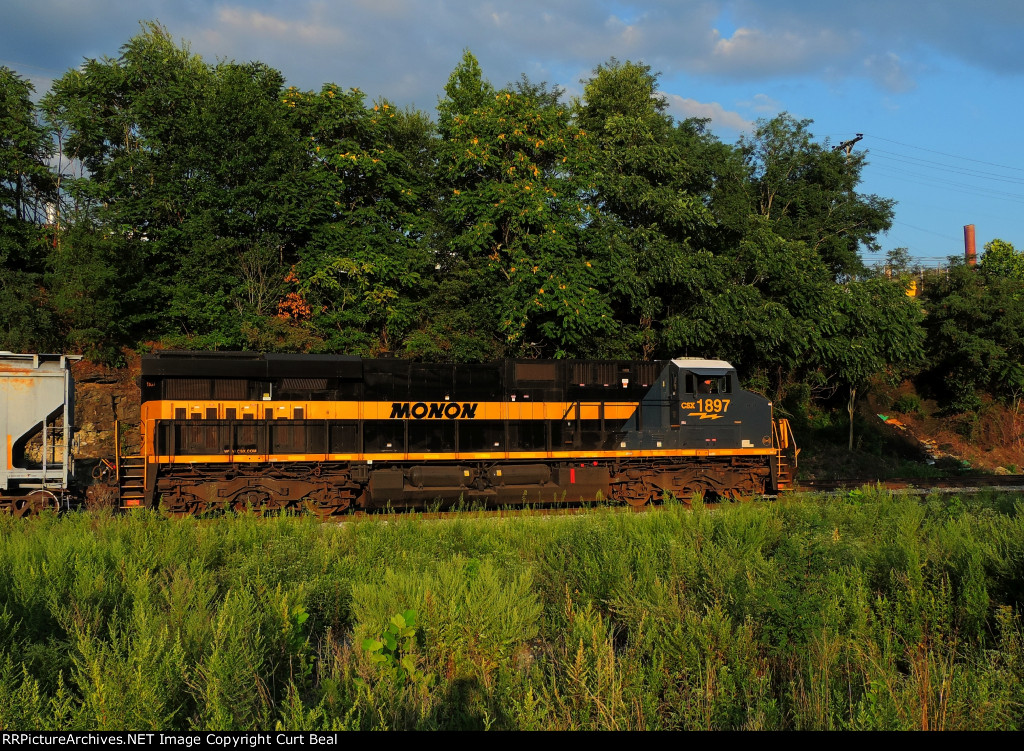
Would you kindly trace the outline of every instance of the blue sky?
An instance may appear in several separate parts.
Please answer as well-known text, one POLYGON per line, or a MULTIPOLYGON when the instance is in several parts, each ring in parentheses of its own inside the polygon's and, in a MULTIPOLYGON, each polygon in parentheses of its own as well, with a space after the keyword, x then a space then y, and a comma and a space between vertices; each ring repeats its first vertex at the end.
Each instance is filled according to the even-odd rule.
POLYGON ((228 0, 222 3, 205 0, 6 0, 0 38, 0 62, 32 80, 41 94, 53 80, 88 57, 116 56, 120 45, 138 31, 140 19, 156 19, 207 59, 260 60, 281 70, 292 85, 315 89, 327 81, 432 111, 451 71, 467 47, 479 58, 486 76, 498 86, 526 75, 580 93, 580 80, 608 57, 646 62, 657 72, 674 117, 711 116, 713 132, 732 143, 758 119, 783 111, 814 120, 813 133, 834 143, 865 133, 859 145, 870 154, 862 191, 898 200, 895 225, 882 240, 883 250, 907 246, 912 256, 930 264, 962 251, 963 224, 976 224, 979 247, 997 236, 1024 249, 1024 156, 1017 139, 1024 106, 1024 4, 1017 0, 945 0, 941 2, 862 1, 857 3, 802 0, 652 0, 645 2, 595 0, 471 2, 451 0, 228 0))

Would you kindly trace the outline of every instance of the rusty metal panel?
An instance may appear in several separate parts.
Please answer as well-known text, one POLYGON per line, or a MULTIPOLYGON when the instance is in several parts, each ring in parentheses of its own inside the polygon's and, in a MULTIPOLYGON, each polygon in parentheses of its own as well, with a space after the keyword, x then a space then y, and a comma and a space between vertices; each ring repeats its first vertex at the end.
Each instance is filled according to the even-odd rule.
POLYGON ((73 406, 74 390, 69 363, 80 358, 75 356, 22 354, 0 352, 0 441, 3 445, 3 455, 0 461, 0 492, 12 489, 67 488, 72 470, 73 406))

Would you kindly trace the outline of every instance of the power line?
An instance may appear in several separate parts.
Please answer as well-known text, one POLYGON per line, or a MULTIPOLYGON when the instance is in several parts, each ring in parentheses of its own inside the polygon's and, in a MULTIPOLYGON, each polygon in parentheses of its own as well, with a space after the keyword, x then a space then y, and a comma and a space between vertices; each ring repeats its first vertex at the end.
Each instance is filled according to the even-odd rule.
POLYGON ((890 152, 879 149, 873 149, 867 153, 872 154, 878 154, 881 159, 894 161, 926 169, 938 170, 966 176, 1015 184, 1024 185, 1024 178, 997 175, 997 174, 969 168, 963 168, 952 165, 946 165, 928 160, 924 160, 895 152, 890 152))
POLYGON ((2 59, 0 59, 0 64, 4 65, 13 69, 30 68, 40 71, 58 75, 62 75, 67 71, 60 71, 30 64, 2 59))
POLYGON ((955 242, 960 241, 956 238, 912 225, 902 221, 894 220, 893 223, 913 229, 922 232, 937 236, 943 239, 950 240, 955 242))
POLYGON ((903 146, 962 160, 1001 168, 1020 172, 1024 172, 1024 168, 1017 167, 970 158, 944 152, 901 142, 886 138, 873 134, 864 134, 872 138, 903 146))
POLYGON ((1016 203, 1024 203, 1024 195, 982 186, 963 183, 930 175, 926 175, 883 165, 876 168, 875 172, 886 177, 929 187, 941 187, 955 192, 980 198, 1008 201, 1016 203))

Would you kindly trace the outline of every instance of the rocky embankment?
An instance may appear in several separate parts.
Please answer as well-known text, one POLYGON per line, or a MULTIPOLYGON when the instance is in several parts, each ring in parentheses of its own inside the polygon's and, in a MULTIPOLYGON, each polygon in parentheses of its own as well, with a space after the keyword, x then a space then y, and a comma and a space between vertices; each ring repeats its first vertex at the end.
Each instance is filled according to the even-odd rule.
POLYGON ((76 455, 79 460, 97 460, 101 458, 112 458, 115 453, 115 426, 119 425, 121 434, 121 451, 123 455, 137 454, 140 449, 138 426, 140 415, 139 387, 127 373, 113 371, 100 373, 93 372, 75 373, 76 387, 75 413, 77 450, 76 455))

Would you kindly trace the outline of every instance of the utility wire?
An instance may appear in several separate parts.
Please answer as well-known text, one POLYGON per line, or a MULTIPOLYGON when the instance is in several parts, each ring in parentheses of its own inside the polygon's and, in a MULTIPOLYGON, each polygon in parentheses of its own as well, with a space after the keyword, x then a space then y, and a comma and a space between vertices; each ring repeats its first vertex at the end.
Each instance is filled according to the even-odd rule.
POLYGON ((874 172, 883 176, 929 187, 947 186, 956 192, 980 198, 985 198, 1008 201, 1019 203, 1024 203, 1024 194, 1015 193, 982 186, 959 182, 947 179, 886 166, 879 166, 874 172))
POLYGON ((878 154, 880 159, 908 164, 919 168, 943 171, 981 179, 992 180, 1014 184, 1024 185, 1024 177, 1016 177, 1004 176, 969 168, 964 168, 923 160, 894 152, 889 152, 879 149, 872 149, 868 154, 878 154))
POLYGON ((902 221, 894 220, 893 223, 936 236, 951 241, 957 242, 960 240, 954 237, 912 225, 902 221))
POLYGON ((1017 167, 965 157, 936 150, 905 143, 886 138, 873 134, 865 134, 866 136, 891 143, 928 152, 966 161, 998 167, 1014 171, 1024 172, 1024 168, 1017 167))

